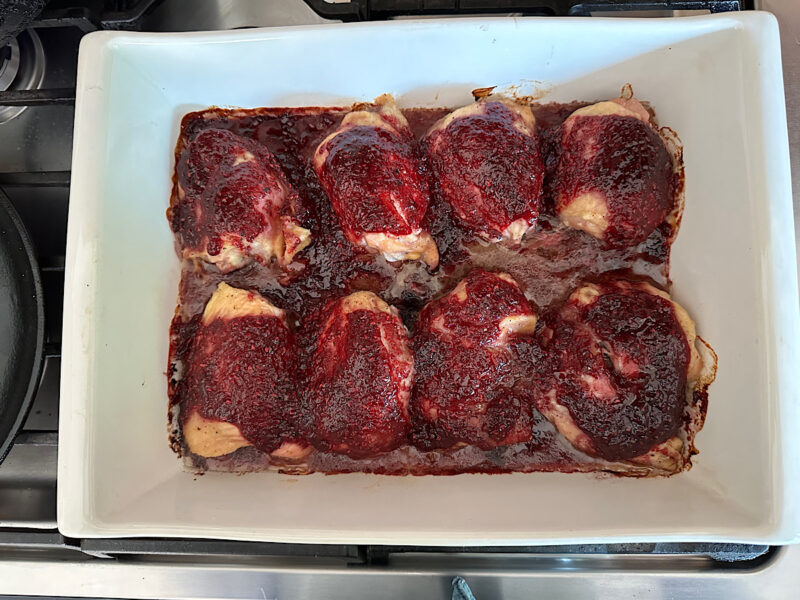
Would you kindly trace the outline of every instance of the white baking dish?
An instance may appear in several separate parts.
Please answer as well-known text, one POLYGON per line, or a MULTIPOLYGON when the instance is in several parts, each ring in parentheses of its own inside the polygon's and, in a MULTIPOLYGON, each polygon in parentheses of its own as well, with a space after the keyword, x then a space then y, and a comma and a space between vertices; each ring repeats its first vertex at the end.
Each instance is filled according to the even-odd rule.
POLYGON ((497 544, 653 540, 690 540, 786 543, 800 538, 800 429, 798 300, 787 138, 777 23, 766 13, 676 19, 468 19, 181 34, 94 33, 83 38, 80 53, 67 255, 59 459, 58 524, 67 536, 187 536, 298 542, 446 544, 497 544), (241 476, 211 472, 201 477, 185 472, 166 442, 167 331, 177 297, 178 263, 164 212, 169 202, 174 147, 182 114, 211 105, 256 106, 348 104, 392 91, 403 106, 465 104, 473 87, 507 83, 542 95, 542 101, 593 100, 616 96, 625 82, 656 107, 660 122, 677 130, 685 145, 687 208, 671 262, 675 296, 696 319, 700 333, 719 353, 719 373, 711 389, 707 423, 696 442, 700 452, 691 471, 668 479, 639 480, 576 474, 463 475, 452 477, 385 477, 363 474, 295 477, 264 473, 241 476))

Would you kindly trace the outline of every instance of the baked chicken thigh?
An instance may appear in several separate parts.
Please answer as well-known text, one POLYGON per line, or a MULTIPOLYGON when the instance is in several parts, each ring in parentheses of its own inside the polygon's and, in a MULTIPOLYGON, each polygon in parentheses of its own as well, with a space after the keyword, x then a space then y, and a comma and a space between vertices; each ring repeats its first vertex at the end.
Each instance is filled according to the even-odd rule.
POLYGON ((184 258, 197 259, 214 264, 224 273, 235 270, 256 260, 267 265, 274 256, 281 265, 289 264, 296 254, 310 244, 311 232, 302 227, 297 216, 300 209, 300 199, 288 182, 274 155, 261 144, 223 129, 208 129, 200 132, 189 142, 180 157, 177 166, 176 199, 170 209, 170 219, 173 230, 182 238, 184 258))
POLYGON ((414 364, 407 331, 396 311, 372 292, 361 291, 328 303, 324 310, 324 319, 313 345, 304 383, 307 409, 312 421, 308 436, 319 449, 348 455, 355 458, 365 457, 394 449, 406 441, 410 423, 408 409, 414 374, 414 364))
POLYGON ((474 270, 446 295, 427 304, 420 313, 414 336, 417 377, 412 406, 415 442, 421 448, 449 448, 456 445, 471 444, 484 449, 526 441, 531 438, 531 411, 528 386, 521 383, 520 365, 517 360, 514 344, 519 338, 533 334, 537 318, 516 282, 508 274, 474 270))
POLYGON ((543 327, 542 336, 546 359, 542 369, 542 388, 536 399, 537 407, 576 448, 588 454, 613 461, 626 460, 671 470, 681 455, 683 443, 677 436, 687 405, 687 393, 703 372, 703 361, 696 345, 695 325, 684 309, 663 292, 648 284, 620 280, 599 284, 587 284, 575 291, 558 314, 543 327))
POLYGON ((419 150, 406 120, 389 95, 376 99, 375 110, 360 110, 348 113, 337 128, 318 145, 313 158, 313 165, 323 188, 326 192, 343 233, 351 243, 384 256, 389 262, 420 259, 433 268, 438 264, 438 251, 433 238, 421 225, 429 203, 429 184, 421 159, 419 150))
POLYGON ((619 98, 578 109, 567 118, 562 127, 560 154, 555 175, 556 210, 561 221, 567 225, 584 231, 613 247, 631 246, 643 242, 674 207, 674 178, 672 158, 659 134, 650 121, 650 115, 637 100, 619 98))
POLYGON ((182 383, 186 391, 181 411, 183 438, 190 452, 205 457, 217 457, 251 445, 262 451, 286 458, 299 457, 304 454, 304 445, 296 443, 292 425, 295 409, 295 370, 297 351, 294 335, 287 327, 285 313, 259 294, 220 283, 206 306, 194 337, 182 383))
POLYGON ((535 226, 539 213, 545 169, 537 140, 535 118, 530 108, 504 99, 486 99, 458 109, 439 120, 427 133, 425 143, 432 171, 443 199, 450 204, 461 223, 476 234, 488 240, 507 240, 518 242, 528 230, 535 226))

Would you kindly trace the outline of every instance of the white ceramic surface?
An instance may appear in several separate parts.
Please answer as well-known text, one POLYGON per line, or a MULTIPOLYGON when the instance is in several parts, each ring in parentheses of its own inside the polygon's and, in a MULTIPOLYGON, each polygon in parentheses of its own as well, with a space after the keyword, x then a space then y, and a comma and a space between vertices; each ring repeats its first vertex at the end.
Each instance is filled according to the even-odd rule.
POLYGON ((777 23, 765 12, 676 19, 465 19, 182 34, 94 33, 83 38, 80 53, 67 255, 59 457, 58 524, 67 536, 177 536, 330 543, 501 544, 652 540, 705 540, 782 543, 800 539, 798 348, 800 335, 788 150, 777 23), (182 114, 211 105, 258 106, 347 104, 392 91, 403 106, 465 104, 474 87, 501 84, 536 90, 545 102, 615 97, 625 82, 656 107, 660 122, 677 130, 685 145, 687 209, 672 257, 673 292, 696 319, 700 333, 719 352, 719 376, 711 388, 708 419, 696 442, 700 452, 691 471, 668 479, 641 480, 574 474, 463 475, 452 477, 392 477, 353 475, 292 477, 269 473, 246 475, 186 473, 167 445, 165 375, 168 325, 174 309, 179 266, 164 213, 169 201, 174 147, 182 114))

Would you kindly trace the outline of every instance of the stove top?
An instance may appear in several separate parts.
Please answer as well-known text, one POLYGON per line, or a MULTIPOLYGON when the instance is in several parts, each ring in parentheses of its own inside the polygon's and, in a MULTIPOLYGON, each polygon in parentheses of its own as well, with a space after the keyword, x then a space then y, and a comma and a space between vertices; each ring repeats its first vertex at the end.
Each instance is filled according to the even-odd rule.
POLYGON ((644 13, 640 16, 679 16, 689 11, 700 13, 710 12, 714 13, 753 8, 753 0, 399 0, 341 0, 334 2, 327 0, 305 0, 322 17, 347 21, 381 20, 402 17, 477 15, 495 14, 499 15, 540 16, 595 16, 604 13, 625 13, 631 17, 635 13, 644 13))
MULTIPOLYGON (((500 578, 532 571, 555 574, 568 570, 586 577, 587 591, 607 579, 597 573, 636 571, 640 575, 680 571, 679 586, 695 582, 697 573, 712 572, 724 582, 731 573, 760 572, 774 564, 785 564, 787 551, 765 546, 691 544, 648 544, 503 548, 432 548, 357 546, 313 546, 193 540, 75 540, 63 538, 56 529, 55 501, 62 308, 75 76, 79 41, 85 33, 99 29, 125 29, 149 31, 180 31, 435 16, 460 16, 469 14, 661 16, 752 9, 754 0, 304 0, 247 0, 234 3, 224 0, 194 0, 191 11, 179 0, 107 0, 103 1, 53 0, 35 22, 0 52, 0 186, 16 207, 33 239, 42 273, 46 318, 46 361, 37 395, 21 435, 0 470, 0 593, 82 595, 80 587, 48 588, 29 581, 28 586, 4 590, 4 581, 13 581, 14 569, 35 564, 47 565, 56 577, 56 566, 70 563, 76 572, 98 562, 135 565, 151 576, 197 577, 196 569, 204 564, 245 578, 277 569, 306 569, 319 575, 310 587, 321 585, 328 567, 372 576, 379 571, 393 577, 427 570, 437 574, 479 572, 486 577, 496 568, 500 578)), ((153 587, 153 597, 192 596, 205 597, 220 589, 210 582, 205 587, 186 583, 183 588, 153 587)), ((130 576, 128 572, 94 592, 106 596, 142 596, 141 587, 113 587, 130 576)), ((283 597, 273 591, 269 596, 263 587, 254 597, 283 597)), ((380 585, 363 590, 380 597, 380 585)))

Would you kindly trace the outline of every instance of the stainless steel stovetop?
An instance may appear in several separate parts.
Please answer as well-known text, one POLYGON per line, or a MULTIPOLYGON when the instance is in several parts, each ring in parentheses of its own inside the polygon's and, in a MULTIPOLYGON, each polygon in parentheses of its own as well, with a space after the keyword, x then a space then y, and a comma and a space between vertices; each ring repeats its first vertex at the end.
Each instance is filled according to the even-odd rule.
MULTIPOLYGON (((479 600, 522 598, 792 598, 800 596, 800 546, 780 547, 700 544, 648 544, 503 548, 426 548, 363 546, 314 546, 198 540, 123 539, 81 540, 63 538, 57 530, 55 507, 61 319, 75 75, 78 43, 84 33, 99 27, 173 31, 288 25, 329 22, 308 6, 322 7, 327 16, 386 18, 390 13, 363 14, 364 3, 327 0, 195 0, 190 4, 181 0, 106 0, 115 12, 57 8, 91 2, 56 2, 31 31, 22 35, 15 51, 17 65, 0 64, 0 92, 8 85, 45 90, 7 94, 0 106, 0 185, 20 212, 37 248, 45 291, 47 329, 46 360, 39 391, 23 431, 0 471, 0 595, 157 598, 408 598, 450 598, 452 576, 464 576, 479 600)), ((740 0, 743 7, 768 9, 777 15, 781 29, 795 196, 795 222, 800 233, 800 0, 740 0)), ((417 2, 372 2, 376 7, 419 5, 448 15, 460 6, 481 7, 492 2, 429 0, 417 2)), ((648 16, 670 16, 672 11, 654 10, 668 0, 637 0, 648 16)), ((591 0, 572 10, 573 14, 593 13, 614 0, 591 0)), ((683 14, 691 14, 708 0, 673 0, 683 14)), ((580 0, 541 0, 540 5, 563 6, 580 0)), ((729 9, 737 0, 711 0, 729 9)), ((494 2, 516 6, 536 2, 494 2)))

